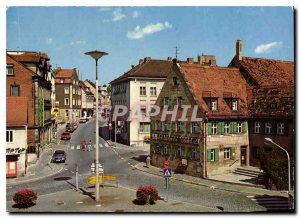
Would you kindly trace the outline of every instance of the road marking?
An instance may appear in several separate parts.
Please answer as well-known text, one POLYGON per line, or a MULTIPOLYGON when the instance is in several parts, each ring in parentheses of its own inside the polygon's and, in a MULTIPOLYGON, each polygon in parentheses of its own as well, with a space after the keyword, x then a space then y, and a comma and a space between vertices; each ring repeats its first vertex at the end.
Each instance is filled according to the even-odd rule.
POLYGON ((130 165, 129 161, 127 164, 130 165))
POLYGON ((69 172, 73 173, 75 172, 71 171, 69 172))
POLYGON ((75 203, 79 204, 82 204, 84 202, 80 201, 75 203))
POLYGON ((97 205, 96 206, 96 207, 100 207, 103 206, 99 204, 97 205))
POLYGON ((74 146, 71 146, 71 150, 74 150, 74 146))
POLYGON ((80 149, 80 145, 77 145, 76 149, 78 149, 76 150, 80 149))

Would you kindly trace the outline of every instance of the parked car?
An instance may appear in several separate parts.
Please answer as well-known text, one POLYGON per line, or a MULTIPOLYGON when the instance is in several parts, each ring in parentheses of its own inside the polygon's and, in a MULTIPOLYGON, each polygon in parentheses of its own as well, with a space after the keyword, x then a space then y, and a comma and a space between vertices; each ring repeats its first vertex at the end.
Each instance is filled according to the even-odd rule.
POLYGON ((71 139, 71 135, 70 132, 63 132, 61 136, 61 140, 70 140, 71 139))
POLYGON ((63 150, 55 150, 55 151, 52 156, 51 162, 65 162, 66 158, 66 152, 63 150))
POLYGON ((75 130, 74 126, 72 125, 68 125, 70 126, 66 127, 66 132, 74 132, 75 130))
POLYGON ((82 119, 81 117, 79 122, 82 123, 86 123, 87 122, 87 118, 82 117, 82 119))

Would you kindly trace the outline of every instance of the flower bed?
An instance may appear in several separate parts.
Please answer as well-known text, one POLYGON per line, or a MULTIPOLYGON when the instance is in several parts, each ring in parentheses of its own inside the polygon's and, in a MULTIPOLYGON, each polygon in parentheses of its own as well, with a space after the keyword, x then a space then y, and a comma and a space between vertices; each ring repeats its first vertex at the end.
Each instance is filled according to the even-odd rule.
POLYGON ((145 204, 154 204, 159 198, 157 190, 152 186, 140 186, 137 191, 136 194, 137 200, 142 203, 145 204))
POLYGON ((29 207, 35 204, 36 199, 37 201, 37 196, 36 192, 30 189, 26 189, 19 191, 14 194, 13 199, 16 203, 19 208, 24 208, 29 207))

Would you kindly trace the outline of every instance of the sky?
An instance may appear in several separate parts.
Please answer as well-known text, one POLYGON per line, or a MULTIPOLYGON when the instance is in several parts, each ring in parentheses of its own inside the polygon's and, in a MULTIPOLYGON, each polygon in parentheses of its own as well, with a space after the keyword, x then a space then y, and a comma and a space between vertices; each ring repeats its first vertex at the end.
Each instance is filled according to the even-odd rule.
POLYGON ((291 7, 198 7, 148 7, 73 7, 69 6, 59 7, 9 7, 6 12, 6 50, 36 51, 46 52, 54 69, 57 66, 68 69, 73 68, 79 68, 82 79, 95 80, 95 61, 83 53, 93 50, 105 51, 109 54, 101 58, 99 64, 99 84, 106 84, 126 72, 142 58, 147 57, 166 60, 168 56, 175 57, 175 46, 179 48, 178 59, 185 60, 189 57, 196 59, 199 54, 215 55, 219 66, 227 66, 235 54, 235 44, 237 39, 241 39, 243 43, 243 56, 275 59, 293 61, 294 57, 294 32, 293 11, 291 7))

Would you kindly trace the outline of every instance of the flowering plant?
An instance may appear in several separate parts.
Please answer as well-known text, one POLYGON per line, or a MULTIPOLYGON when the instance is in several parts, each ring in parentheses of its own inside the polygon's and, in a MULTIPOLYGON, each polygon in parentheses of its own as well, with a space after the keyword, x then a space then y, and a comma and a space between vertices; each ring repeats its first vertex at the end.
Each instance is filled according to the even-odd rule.
POLYGON ((142 202, 145 203, 150 203, 152 204, 159 199, 158 193, 156 189, 152 186, 140 186, 137 191, 136 194, 137 199, 142 202))
POLYGON ((37 196, 36 192, 30 189, 26 189, 19 191, 14 194, 13 199, 20 208, 28 207, 34 205, 35 201, 37 200, 37 196))

